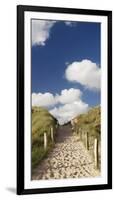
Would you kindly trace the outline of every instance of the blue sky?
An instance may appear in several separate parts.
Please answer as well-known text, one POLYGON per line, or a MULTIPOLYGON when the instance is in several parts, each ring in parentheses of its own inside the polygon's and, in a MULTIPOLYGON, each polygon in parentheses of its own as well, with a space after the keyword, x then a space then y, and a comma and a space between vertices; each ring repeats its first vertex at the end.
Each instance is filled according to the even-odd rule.
MULTIPOLYGON (((37 94, 42 94, 49 93, 53 95, 53 97, 57 96, 62 95, 61 92, 66 89, 68 92, 72 87, 73 91, 79 91, 83 94, 80 96, 80 100, 81 100, 90 107, 100 104, 100 87, 98 83, 100 78, 100 23, 82 22, 73 22, 75 23, 60 21, 56 21, 32 20, 32 46, 31 51, 32 73, 32 93, 37 94)), ((54 103, 55 110, 61 106, 60 102, 54 103)), ((36 104, 34 101, 33 105, 39 105, 40 100, 38 95, 38 103, 37 100, 37 95, 36 97, 36 104)), ((63 103, 63 107, 67 103, 63 103)), ((48 104, 48 108, 50 111, 50 107, 48 104)), ((79 99, 75 99, 76 102, 79 99)))

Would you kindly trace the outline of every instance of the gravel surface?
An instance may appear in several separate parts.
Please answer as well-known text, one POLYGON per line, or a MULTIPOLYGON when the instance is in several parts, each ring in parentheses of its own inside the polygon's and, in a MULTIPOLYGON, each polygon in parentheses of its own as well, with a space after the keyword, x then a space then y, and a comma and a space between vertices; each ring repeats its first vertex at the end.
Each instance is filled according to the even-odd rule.
POLYGON ((55 179, 74 178, 91 177, 100 176, 99 171, 95 170, 94 167, 94 163, 89 153, 85 148, 83 144, 76 135, 73 134, 71 130, 70 126, 64 126, 58 129, 58 137, 56 138, 55 145, 52 151, 48 154, 47 158, 42 161, 36 168, 33 172, 32 175, 32 180, 49 179, 55 179))

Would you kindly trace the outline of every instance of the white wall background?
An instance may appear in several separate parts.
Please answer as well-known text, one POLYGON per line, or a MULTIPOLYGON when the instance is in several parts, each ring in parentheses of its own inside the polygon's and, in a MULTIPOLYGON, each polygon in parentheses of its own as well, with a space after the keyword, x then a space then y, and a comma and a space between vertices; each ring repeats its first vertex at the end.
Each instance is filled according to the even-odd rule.
MULTIPOLYGON (((4 0, 0 2, 0 95, 0 154, 0 199, 7 199, 11 200, 15 199, 35 199, 46 200, 44 199, 56 200, 64 198, 68 200, 71 199, 78 199, 82 200, 87 199, 91 199, 95 200, 100 199, 109 199, 113 200, 115 195, 115 190, 114 185, 115 177, 114 170, 113 173, 113 190, 96 191, 84 192, 64 193, 52 194, 32 195, 26 196, 15 196, 16 180, 16 5, 19 4, 36 5, 53 6, 72 7, 76 8, 93 9, 100 9, 113 10, 113 22, 115 18, 114 13, 115 11, 114 0, 98 0, 94 1, 90 0, 56 0, 20 0, 14 1, 4 0)), ((113 154, 115 151, 114 138, 115 138, 113 133, 113 154)), ((115 24, 113 23, 113 35, 115 35, 115 24)), ((113 161, 113 170, 115 165, 115 158, 113 161)), ((115 77, 112 84, 115 85, 115 77)), ((115 101, 115 93, 114 95, 113 101, 115 101)), ((114 66, 114 60, 113 61, 113 68, 114 66)), ((114 43, 114 37, 113 39, 113 45, 114 43)), ((114 75, 115 70, 113 70, 114 75)), ((114 49, 113 54, 114 56, 114 49)))

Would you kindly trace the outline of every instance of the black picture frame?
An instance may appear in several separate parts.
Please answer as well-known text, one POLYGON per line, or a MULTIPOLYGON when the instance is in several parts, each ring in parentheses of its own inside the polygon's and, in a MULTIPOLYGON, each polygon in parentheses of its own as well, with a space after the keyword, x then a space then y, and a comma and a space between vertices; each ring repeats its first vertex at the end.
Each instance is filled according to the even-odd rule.
POLYGON ((38 6, 18 5, 17 8, 17 193, 18 195, 27 194, 50 193, 76 191, 102 190, 107 189, 112 189, 112 11, 98 10, 80 9, 70 8, 44 7, 38 6), (108 86, 107 90, 108 94, 108 108, 107 106, 108 116, 108 150, 107 154, 108 156, 108 160, 107 173, 108 171, 107 180, 107 184, 93 185, 74 186, 64 187, 57 187, 49 188, 25 189, 24 186, 24 125, 25 127, 24 120, 24 67, 24 15, 25 11, 39 12, 56 13, 62 13, 77 14, 88 15, 107 16, 108 22, 107 21, 108 29, 107 28, 108 36, 108 48, 107 52, 108 60, 108 64, 107 62, 108 68, 107 70, 108 72, 107 76, 108 80, 108 86))

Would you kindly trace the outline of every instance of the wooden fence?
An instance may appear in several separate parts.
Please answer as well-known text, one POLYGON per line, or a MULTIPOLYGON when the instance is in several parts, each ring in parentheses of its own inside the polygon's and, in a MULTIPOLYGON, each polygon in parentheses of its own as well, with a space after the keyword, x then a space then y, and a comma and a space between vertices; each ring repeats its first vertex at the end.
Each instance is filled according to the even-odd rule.
POLYGON ((53 126, 50 127, 50 136, 49 138, 49 134, 45 131, 43 135, 44 139, 44 150, 47 150, 49 139, 51 143, 54 143, 55 133, 57 128, 57 124, 55 128, 55 130, 53 126))
POLYGON ((101 161, 101 157, 100 148, 101 150, 100 142, 100 138, 95 135, 92 134, 91 131, 87 131, 81 128, 78 128, 77 130, 77 128, 74 130, 77 135, 79 138, 83 143, 85 147, 89 152, 93 158, 95 167, 96 169, 100 169, 101 161))

